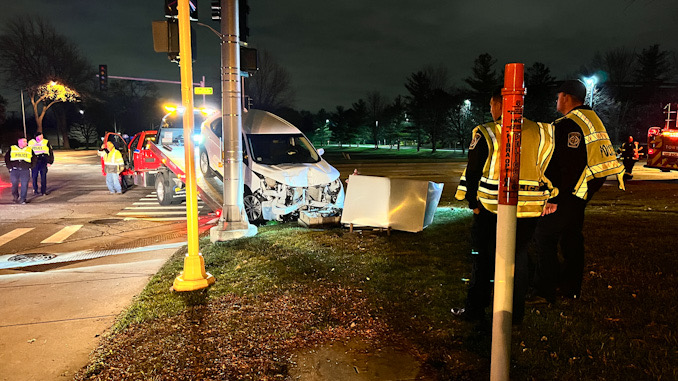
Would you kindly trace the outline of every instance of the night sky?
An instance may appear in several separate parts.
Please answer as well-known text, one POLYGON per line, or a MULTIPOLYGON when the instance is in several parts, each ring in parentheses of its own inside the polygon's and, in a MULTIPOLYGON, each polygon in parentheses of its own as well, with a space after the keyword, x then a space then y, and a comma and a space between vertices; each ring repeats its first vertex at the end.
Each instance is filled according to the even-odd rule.
MULTIPOLYGON (((575 0, 558 2, 541 0, 403 1, 370 0, 318 1, 305 0, 277 1, 249 0, 250 47, 267 50, 290 72, 296 95, 294 107, 315 112, 322 108, 333 110, 339 104, 347 107, 370 91, 378 91, 389 97, 407 93, 404 84, 407 76, 428 64, 447 67, 458 87, 463 85, 462 79, 470 75, 474 59, 480 54, 489 53, 498 60, 497 69, 510 62, 522 62, 529 66, 536 61, 544 62, 559 80, 570 76, 581 66, 590 62, 595 52, 622 47, 638 52, 657 43, 663 49, 678 53, 678 0, 575 0)), ((23 0, 3 4, 0 22, 22 14, 36 14, 44 17, 77 45, 93 65, 108 64, 109 75, 174 80, 179 80, 179 66, 168 61, 165 54, 153 52, 151 21, 163 19, 163 0, 133 0, 104 1, 98 0, 23 0)), ((219 87, 219 47, 217 37, 205 28, 194 26, 198 37, 197 60, 194 64, 195 83, 204 75, 208 86, 219 87)), ((199 0, 200 21, 218 29, 218 24, 210 20, 210 1, 199 0)), ((162 86, 163 95, 179 99, 179 86, 162 86)), ((9 110, 17 108, 13 93, 4 89, 0 92, 10 99, 9 110)))

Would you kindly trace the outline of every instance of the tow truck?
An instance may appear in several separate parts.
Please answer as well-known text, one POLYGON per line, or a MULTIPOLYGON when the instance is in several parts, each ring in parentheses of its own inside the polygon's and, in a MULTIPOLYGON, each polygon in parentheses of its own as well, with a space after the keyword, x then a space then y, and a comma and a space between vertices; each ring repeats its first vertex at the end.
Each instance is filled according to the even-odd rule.
POLYGON ((664 112, 666 118, 664 127, 651 127, 648 131, 648 146, 647 155, 648 155, 646 167, 657 168, 664 172, 672 170, 678 170, 678 119, 677 117, 678 103, 669 103, 664 108, 664 112))
MULTIPOLYGON (((128 144, 121 143, 125 141, 120 134, 108 132, 104 138, 104 143, 110 140, 120 149, 126 164, 126 168, 122 175, 123 182, 128 178, 135 186, 150 187, 155 187, 157 200, 162 206, 180 204, 185 201, 185 173, 184 136, 182 117, 183 111, 181 107, 165 106, 167 113, 162 119, 159 129, 143 131, 136 134, 128 144)), ((198 175, 197 182, 198 193, 203 202, 213 211, 218 213, 222 209, 223 199, 220 185, 207 183, 210 180, 198 175)), ((194 130, 199 136, 200 130, 200 123, 209 115, 215 111, 208 108, 196 108, 195 125, 194 130)))

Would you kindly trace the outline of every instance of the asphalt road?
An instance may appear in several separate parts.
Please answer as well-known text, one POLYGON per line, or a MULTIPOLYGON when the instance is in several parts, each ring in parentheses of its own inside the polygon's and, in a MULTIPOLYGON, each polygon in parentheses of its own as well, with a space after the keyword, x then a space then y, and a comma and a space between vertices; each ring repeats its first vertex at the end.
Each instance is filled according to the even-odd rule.
MULTIPOLYGON (((95 348, 99 337, 109 329, 118 315, 144 287, 150 278, 185 241, 185 207, 161 207, 155 202, 152 188, 133 188, 121 196, 108 193, 96 151, 56 151, 55 163, 48 171, 48 196, 33 196, 31 186, 27 205, 13 204, 8 176, 3 160, 0 169, 0 281, 0 380, 41 380, 72 379, 73 373, 87 363, 89 353, 95 348)), ((212 219, 203 207, 201 221, 212 219)))

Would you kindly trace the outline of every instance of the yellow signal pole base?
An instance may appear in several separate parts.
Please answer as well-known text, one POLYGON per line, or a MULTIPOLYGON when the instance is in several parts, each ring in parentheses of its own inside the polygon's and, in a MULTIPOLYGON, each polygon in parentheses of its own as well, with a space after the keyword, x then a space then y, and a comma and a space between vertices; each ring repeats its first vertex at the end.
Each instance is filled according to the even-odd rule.
POLYGON ((180 275, 176 277, 173 283, 173 290, 182 292, 185 291, 194 291, 206 288, 215 283, 215 278, 210 274, 205 271, 204 259, 200 253, 196 255, 187 255, 184 259, 184 271, 180 273, 180 275))

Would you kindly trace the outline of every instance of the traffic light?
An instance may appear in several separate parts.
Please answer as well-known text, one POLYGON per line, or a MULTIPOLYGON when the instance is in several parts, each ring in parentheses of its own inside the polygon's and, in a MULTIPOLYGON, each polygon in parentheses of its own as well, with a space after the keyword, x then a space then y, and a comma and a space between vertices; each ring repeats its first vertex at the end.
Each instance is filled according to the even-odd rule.
POLYGON ((212 0, 211 5, 211 18, 213 21, 217 21, 221 20, 221 1, 219 0, 212 0))
MULTIPOLYGON (((247 25, 247 21, 248 15, 250 11, 247 0, 239 0, 239 40, 247 43, 247 38, 249 34, 249 29, 247 25)), ((222 13, 221 0, 212 0, 211 4, 212 18, 213 21, 219 21, 222 17, 222 13)))
POLYGON ((108 84, 107 65, 99 65, 99 83, 100 91, 107 91, 108 84))
POLYGON ((240 0, 239 7, 239 40, 247 43, 247 38, 249 34, 249 30, 247 22, 248 16, 250 9, 248 5, 247 0, 240 0))
MULTIPOLYGON (((164 12, 166 18, 178 18, 178 0, 165 0, 164 12)), ((198 21, 198 0, 189 0, 189 7, 190 15, 189 17, 191 21, 198 21)))

